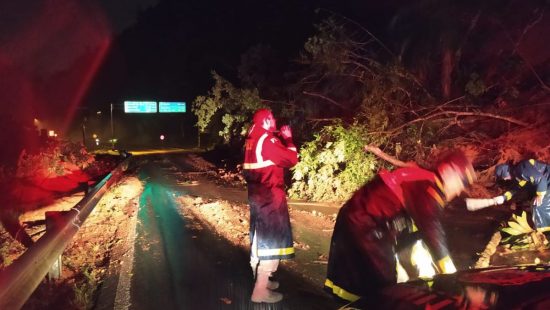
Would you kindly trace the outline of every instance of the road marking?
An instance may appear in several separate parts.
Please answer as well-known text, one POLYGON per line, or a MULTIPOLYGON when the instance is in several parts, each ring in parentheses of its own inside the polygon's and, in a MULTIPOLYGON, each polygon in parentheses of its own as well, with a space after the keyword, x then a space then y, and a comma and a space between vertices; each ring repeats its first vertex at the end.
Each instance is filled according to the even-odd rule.
POLYGON ((119 280, 117 285, 117 289, 114 304, 114 309, 122 309, 126 310, 130 308, 131 302, 130 298, 131 280, 133 272, 133 267, 135 248, 136 231, 137 221, 139 209, 139 203, 137 203, 138 207, 131 219, 130 224, 128 235, 127 242, 129 242, 129 247, 128 251, 121 262, 122 264, 119 275, 119 280))

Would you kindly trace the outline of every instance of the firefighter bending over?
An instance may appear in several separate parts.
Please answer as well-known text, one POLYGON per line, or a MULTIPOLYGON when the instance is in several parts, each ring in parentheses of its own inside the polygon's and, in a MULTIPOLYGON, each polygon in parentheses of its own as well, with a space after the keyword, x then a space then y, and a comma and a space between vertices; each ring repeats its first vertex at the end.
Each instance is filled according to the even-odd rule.
POLYGON ((456 269, 449 255, 444 231, 439 218, 446 204, 460 194, 464 188, 473 182, 475 175, 472 165, 462 152, 455 151, 443 157, 437 164, 435 173, 418 167, 399 168, 393 171, 382 171, 371 181, 361 187, 343 206, 338 213, 331 242, 325 289, 341 301, 346 302, 354 301, 362 297, 374 296, 378 291, 397 282, 396 265, 396 243, 404 234, 408 234, 416 228, 432 254, 441 273, 454 273, 456 269))
POLYGON ((245 143, 245 159, 243 167, 245 178, 247 182, 250 211, 250 225, 251 257, 250 262, 255 280, 255 284, 251 298, 252 302, 261 302, 272 303, 279 302, 283 298, 282 294, 274 291, 280 284, 270 278, 272 273, 276 271, 280 260, 293 258, 295 254, 285 191, 284 176, 284 168, 290 168, 297 164, 298 158, 296 148, 292 141, 292 133, 289 126, 281 126, 280 135, 284 143, 273 134, 276 129, 276 121, 271 111, 267 109, 260 109, 254 114, 253 123, 245 143))
POLYGON ((550 227, 550 195, 547 190, 550 184, 550 167, 547 163, 532 159, 519 161, 517 164, 500 164, 495 167, 495 176, 497 180, 513 181, 514 186, 503 194, 492 198, 482 199, 471 198, 466 200, 468 210, 473 211, 495 205, 499 205, 512 199, 517 192, 524 189, 533 190, 535 193, 532 203, 532 218, 536 228, 541 229, 546 227, 550 227))

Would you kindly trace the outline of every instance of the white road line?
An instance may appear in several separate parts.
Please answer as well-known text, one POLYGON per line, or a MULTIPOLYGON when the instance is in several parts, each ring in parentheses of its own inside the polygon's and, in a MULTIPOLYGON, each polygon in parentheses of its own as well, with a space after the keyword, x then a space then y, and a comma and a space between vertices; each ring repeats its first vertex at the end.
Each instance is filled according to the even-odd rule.
POLYGON ((139 210, 139 201, 138 206, 134 216, 132 217, 129 228, 127 241, 129 244, 128 250, 122 261, 122 266, 121 266, 114 304, 114 309, 121 309, 125 310, 129 309, 131 302, 130 296, 131 282, 133 272, 136 232, 137 221, 139 210))

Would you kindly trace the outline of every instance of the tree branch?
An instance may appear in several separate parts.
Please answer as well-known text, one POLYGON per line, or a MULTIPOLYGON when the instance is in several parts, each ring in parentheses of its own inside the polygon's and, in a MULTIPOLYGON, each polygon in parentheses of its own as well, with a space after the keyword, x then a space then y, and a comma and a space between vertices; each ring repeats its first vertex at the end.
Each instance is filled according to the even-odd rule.
POLYGON ((373 39, 390 55, 395 58, 395 55, 385 44, 359 23, 343 15, 335 12, 328 9, 322 9, 349 22, 355 25, 366 33, 373 39))
POLYGON ((545 83, 540 77, 532 65, 528 62, 526 58, 521 55, 518 50, 519 46, 525 35, 529 30, 542 20, 545 12, 543 11, 537 19, 525 27, 522 33, 515 43, 512 37, 507 30, 505 26, 501 22, 500 24, 509 40, 514 46, 514 49, 512 50, 512 54, 518 55, 524 62, 529 69, 534 75, 537 80, 543 89, 550 92, 550 86, 545 83))
POLYGON ((345 110, 349 111, 350 109, 342 104, 339 103, 330 98, 318 93, 313 93, 305 91, 301 92, 306 95, 310 95, 311 96, 320 98, 330 102, 331 103, 345 110))
POLYGON ((382 151, 379 147, 371 145, 365 145, 363 150, 370 152, 384 160, 397 167, 418 167, 417 163, 411 162, 404 162, 382 151))
POLYGON ((493 118, 506 121, 520 126, 527 127, 530 125, 526 123, 513 118, 502 116, 494 114, 481 112, 473 112, 451 111, 442 111, 427 116, 415 119, 390 130, 385 132, 380 132, 383 133, 394 134, 400 130, 413 124, 419 122, 430 120, 439 116, 444 115, 454 115, 455 117, 466 116, 479 116, 484 117, 493 118))

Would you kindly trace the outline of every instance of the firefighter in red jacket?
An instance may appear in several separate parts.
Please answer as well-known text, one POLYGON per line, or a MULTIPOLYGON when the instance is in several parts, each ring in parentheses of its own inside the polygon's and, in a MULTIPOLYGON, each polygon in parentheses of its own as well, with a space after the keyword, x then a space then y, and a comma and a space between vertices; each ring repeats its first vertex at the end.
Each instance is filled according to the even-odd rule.
POLYGON ((359 189, 343 206, 338 213, 331 242, 325 289, 341 301, 347 302, 354 301, 363 296, 375 296, 380 289, 396 283, 396 245, 403 238, 416 231, 427 245, 438 266, 441 273, 451 273, 457 271, 450 257, 439 216, 446 204, 461 193, 465 186, 473 182, 475 174, 472 166, 462 152, 454 152, 442 158, 436 166, 436 173, 416 167, 400 168, 390 172, 386 171, 381 172, 371 181, 359 189))
POLYGON ((247 182, 250 214, 251 265, 255 279, 255 285, 251 298, 253 302, 275 303, 283 299, 282 294, 274 291, 280 284, 270 279, 272 273, 276 271, 280 260, 293 258, 295 254, 285 191, 284 176, 284 168, 294 167, 298 160, 297 151, 292 141, 292 133, 289 126, 282 126, 280 130, 281 139, 274 135, 276 128, 276 121, 271 111, 267 109, 260 109, 254 114, 253 123, 245 143, 244 175, 247 182))

